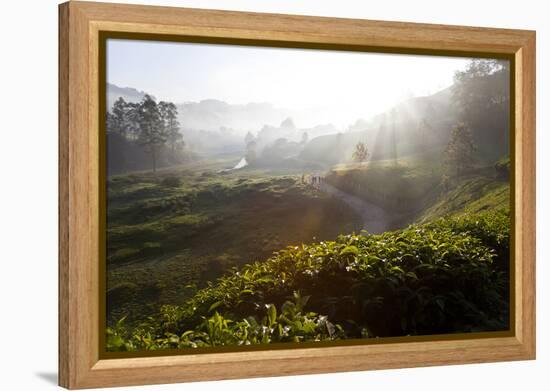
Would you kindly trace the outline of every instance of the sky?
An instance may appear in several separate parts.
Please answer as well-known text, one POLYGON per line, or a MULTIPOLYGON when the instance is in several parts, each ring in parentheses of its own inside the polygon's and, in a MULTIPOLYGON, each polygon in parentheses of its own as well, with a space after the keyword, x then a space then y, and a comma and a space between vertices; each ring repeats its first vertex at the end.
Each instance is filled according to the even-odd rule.
POLYGON ((341 125, 359 118, 368 118, 386 110, 407 98, 432 94, 451 85, 456 70, 463 70, 470 59, 455 57, 423 56, 301 49, 253 47, 240 46, 109 39, 107 43, 107 81, 120 87, 132 87, 154 95, 157 99, 180 103, 216 99, 235 104, 244 104, 252 102, 269 102, 277 107, 318 112, 321 122, 330 122, 341 125))

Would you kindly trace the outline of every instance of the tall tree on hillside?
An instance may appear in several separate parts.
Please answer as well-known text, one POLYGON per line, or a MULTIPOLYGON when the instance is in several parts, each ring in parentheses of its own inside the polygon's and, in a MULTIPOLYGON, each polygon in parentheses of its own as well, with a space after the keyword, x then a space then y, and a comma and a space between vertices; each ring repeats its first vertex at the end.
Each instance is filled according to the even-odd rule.
POLYGON ((126 148, 128 123, 127 112, 128 103, 120 96, 114 103, 110 111, 107 112, 107 136, 109 141, 110 161, 111 162, 124 170, 126 168, 127 160, 126 156, 127 152, 126 148))
POLYGON ((307 132, 303 132, 301 139, 301 142, 299 142, 303 145, 306 145, 308 143, 309 137, 309 136, 307 132))
POLYGON ((289 129, 296 129, 296 127, 292 118, 289 117, 287 118, 281 122, 280 127, 280 128, 289 129))
POLYGON ((116 133, 126 139, 137 139, 139 132, 139 128, 137 114, 139 103, 127 102, 120 96, 113 104, 111 110, 107 113, 108 125, 108 130, 116 133))
POLYGON ((471 130, 464 123, 459 124, 452 130, 449 142, 444 152, 444 160, 447 167, 450 172, 458 177, 462 175, 466 170, 472 167, 476 149, 471 130))
POLYGON ((354 161, 359 163, 361 164, 365 161, 366 161, 369 155, 368 149, 365 143, 363 142, 358 142, 353 153, 352 157, 354 161))
POLYGON ((417 150, 422 152, 426 152, 428 148, 428 140, 432 135, 432 131, 431 133, 432 128, 425 116, 421 121, 418 122, 417 129, 416 142, 417 146, 417 150))
POLYGON ((249 131, 248 130, 247 135, 246 133, 244 141, 245 141, 245 146, 246 146, 251 142, 255 140, 255 138, 253 134, 249 131))
POLYGON ((106 116, 106 129, 108 133, 114 133, 116 128, 117 128, 116 119, 114 115, 109 111, 107 111, 106 116))
POLYGON ((110 121, 110 125, 109 123, 110 130, 119 134, 123 137, 126 137, 126 120, 127 102, 120 96, 114 103, 110 114, 108 118, 110 121))
POLYGON ((245 158, 248 164, 250 165, 254 164, 257 158, 256 150, 257 146, 256 138, 254 136, 249 130, 246 135, 244 140, 245 142, 245 158))
POLYGON ((471 61, 465 70, 456 72, 454 77, 453 100, 457 108, 459 119, 472 129, 474 139, 483 151, 484 157, 497 158, 508 153, 509 115, 510 97, 509 84, 510 70, 508 61, 496 60, 477 59, 471 61))
POLYGON ((247 143, 246 147, 245 158, 248 164, 253 166, 257 159, 257 152, 256 154, 257 145, 256 141, 253 139, 247 143))
POLYGON ((392 159, 395 166, 397 163, 398 156, 397 153, 397 149, 396 126, 396 111, 394 107, 391 112, 391 127, 389 145, 390 159, 392 159))
POLYGON ((168 140, 168 135, 162 119, 161 112, 155 100, 149 95, 145 95, 139 106, 138 112, 140 131, 138 139, 138 143, 145 147, 150 154, 152 159, 152 166, 153 172, 156 172, 157 160, 160 149, 168 140))
POLYGON ((179 123, 177 117, 178 113, 176 105, 171 102, 160 101, 158 105, 164 128, 165 132, 167 136, 167 141, 171 148, 171 151, 173 155, 175 154, 177 145, 183 143, 183 137, 180 132, 179 123))
POLYGON ((127 161, 126 157, 127 151, 127 145, 128 143, 126 138, 122 136, 119 130, 121 125, 119 119, 110 110, 106 112, 106 128, 107 150, 107 169, 110 174, 113 170, 118 171, 125 171, 127 167, 127 161))
POLYGON ((139 109, 140 103, 136 102, 127 102, 126 107, 125 117, 126 125, 126 134, 127 138, 134 141, 138 139, 140 131, 139 120, 139 109))

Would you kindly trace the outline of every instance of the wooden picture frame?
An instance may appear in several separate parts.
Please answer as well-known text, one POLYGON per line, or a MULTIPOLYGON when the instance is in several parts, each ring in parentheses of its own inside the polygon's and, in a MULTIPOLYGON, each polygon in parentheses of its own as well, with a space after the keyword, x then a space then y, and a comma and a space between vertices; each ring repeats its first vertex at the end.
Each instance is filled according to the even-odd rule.
POLYGON ((532 359, 535 355, 535 32, 518 30, 268 14, 70 1, 59 5, 59 384, 69 389, 287 375, 532 359), (307 348, 104 359, 100 353, 99 257, 101 246, 99 210, 101 206, 100 188, 99 87, 99 38, 102 31, 157 34, 167 37, 187 36, 219 42, 240 40, 274 46, 345 48, 349 50, 423 54, 472 54, 504 56, 512 61, 513 79, 514 177, 512 191, 515 199, 512 252, 514 257, 512 309, 515 321, 510 333, 497 337, 437 339, 420 339, 409 342, 399 340, 383 343, 307 348))

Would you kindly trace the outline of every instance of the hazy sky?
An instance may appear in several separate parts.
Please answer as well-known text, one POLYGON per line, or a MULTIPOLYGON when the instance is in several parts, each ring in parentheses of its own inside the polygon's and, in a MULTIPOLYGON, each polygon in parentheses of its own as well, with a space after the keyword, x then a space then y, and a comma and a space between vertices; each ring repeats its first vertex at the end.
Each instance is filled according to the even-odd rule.
POLYGON ((357 118, 367 118, 387 109, 407 97, 427 95, 451 85, 455 71, 464 68, 469 59, 461 58, 364 53, 297 49, 288 49, 181 43, 174 43, 110 39, 107 45, 107 82, 123 87, 131 87, 150 93, 158 99, 180 103, 210 99, 219 99, 229 103, 270 102, 276 106, 299 110, 316 108, 323 117, 318 123, 326 119, 340 125, 353 122, 357 118))

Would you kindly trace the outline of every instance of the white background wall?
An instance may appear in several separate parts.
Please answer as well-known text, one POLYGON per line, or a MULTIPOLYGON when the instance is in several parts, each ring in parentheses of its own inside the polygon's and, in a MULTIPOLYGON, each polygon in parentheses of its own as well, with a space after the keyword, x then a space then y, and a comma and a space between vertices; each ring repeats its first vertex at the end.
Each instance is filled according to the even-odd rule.
MULTIPOLYGON (((0 20, 2 57, 0 61, 0 236, 0 390, 40 390, 56 388, 57 358, 57 1, 52 0, 1 1, 0 20)), ((538 222, 537 265, 538 282, 537 295, 538 361, 380 371, 203 383, 149 387, 141 389, 170 390, 184 389, 197 391, 257 389, 266 390, 336 389, 407 390, 470 390, 491 389, 500 391, 523 389, 537 390, 548 389, 550 382, 550 350, 548 333, 550 310, 547 299, 550 293, 548 259, 550 226, 547 200, 550 195, 550 163, 548 127, 549 123, 549 13, 544 9, 547 1, 458 0, 452 1, 402 0, 398 1, 324 0, 179 0, 134 1, 136 3, 283 13, 512 28, 537 29, 538 70, 537 97, 538 104, 537 175, 538 222)))

